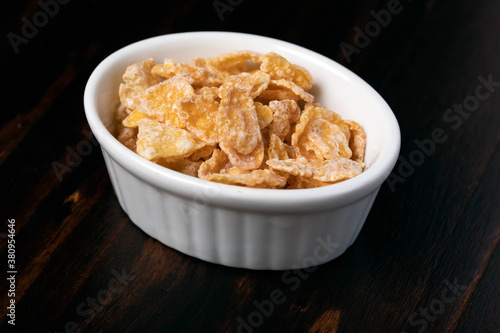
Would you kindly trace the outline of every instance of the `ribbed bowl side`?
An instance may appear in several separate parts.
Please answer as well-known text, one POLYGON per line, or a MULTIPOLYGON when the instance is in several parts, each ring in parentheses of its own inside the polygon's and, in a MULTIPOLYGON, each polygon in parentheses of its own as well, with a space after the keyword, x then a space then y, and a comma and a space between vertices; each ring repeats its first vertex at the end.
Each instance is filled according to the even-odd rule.
POLYGON ((113 186, 121 206, 133 222, 148 235, 181 252, 206 261, 233 267, 256 269, 282 270, 309 267, 327 262, 341 255, 354 241, 363 225, 378 190, 363 198, 349 205, 334 209, 316 213, 300 214, 264 213, 252 211, 238 211, 211 205, 209 198, 182 198, 151 185, 136 177, 116 162, 103 149, 103 153, 113 186))

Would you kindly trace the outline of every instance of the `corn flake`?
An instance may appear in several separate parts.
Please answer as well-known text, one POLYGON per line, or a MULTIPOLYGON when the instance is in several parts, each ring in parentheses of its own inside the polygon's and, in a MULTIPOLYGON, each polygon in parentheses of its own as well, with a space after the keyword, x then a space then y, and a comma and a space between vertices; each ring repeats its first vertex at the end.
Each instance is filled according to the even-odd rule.
POLYGON ((257 101, 265 105, 268 105, 271 101, 294 100, 298 102, 299 98, 296 94, 289 90, 281 89, 271 89, 269 88, 265 90, 256 98, 256 102, 257 101))
POLYGON ((136 144, 138 131, 137 128, 133 128, 123 127, 122 125, 122 129, 119 132, 117 136, 118 141, 119 141, 125 146, 131 150, 135 152, 136 150, 136 144))
POLYGON ((243 154, 237 151, 236 149, 226 146, 223 141, 219 142, 220 147, 227 155, 232 165, 243 170, 249 170, 256 169, 260 167, 264 159, 264 145, 261 139, 254 150, 248 154, 243 154))
POLYGON ((323 119, 316 119, 309 123, 304 134, 308 147, 313 147, 318 159, 326 159, 331 160, 341 156, 347 158, 351 157, 352 153, 349 147, 349 143, 341 129, 336 125, 329 122, 323 119))
POLYGON ((260 95, 268 86, 270 81, 270 77, 266 72, 258 71, 252 74, 248 73, 243 73, 236 75, 229 76, 224 82, 221 87, 221 89, 226 89, 230 87, 234 87, 246 93, 253 99, 260 95))
POLYGON ((287 150, 287 145, 281 141, 279 137, 274 134, 271 134, 268 150, 268 159, 284 160, 289 158, 288 149, 287 150))
POLYGON ((267 127, 273 120, 273 112, 272 108, 259 102, 255 102, 254 105, 256 110, 258 121, 258 122, 260 129, 263 129, 267 127))
POLYGON ((315 188, 330 185, 331 183, 319 181, 311 178, 304 178, 297 176, 293 176, 293 175, 288 177, 287 181, 289 185, 288 185, 287 189, 300 189, 315 188))
POLYGON ((258 169, 252 171, 235 174, 220 174, 211 174, 206 176, 205 179, 208 180, 227 184, 253 187, 266 188, 283 188, 286 184, 286 178, 279 175, 268 169, 258 169))
POLYGON ((272 89, 276 90, 283 89, 290 92, 295 95, 294 101, 295 100, 303 100, 310 103, 314 101, 314 96, 308 93, 302 88, 293 82, 284 79, 280 79, 278 80, 271 80, 269 84, 269 88, 272 89))
POLYGON ((332 183, 348 179, 359 175, 362 171, 361 166, 356 162, 347 158, 339 157, 333 160, 327 160, 323 161, 317 160, 308 160, 300 156, 299 158, 282 160, 270 159, 265 163, 276 170, 289 173, 295 176, 305 178, 310 178, 319 181, 332 183))
POLYGON ((151 118, 145 114, 140 112, 136 110, 133 110, 122 122, 122 124, 127 127, 137 127, 139 123, 140 120, 146 118, 151 118))
POLYGON ((270 101, 269 106, 273 111, 273 120, 271 126, 271 133, 276 134, 282 141, 290 133, 291 125, 299 120, 300 114, 300 109, 297 103, 293 100, 285 100, 281 101, 270 101))
POLYGON ((222 150, 218 149, 214 149, 211 157, 202 163, 198 171, 197 177, 205 179, 210 174, 218 173, 228 164, 229 160, 226 154, 222 150))
POLYGON ((202 163, 202 161, 193 161, 189 159, 179 159, 179 160, 172 162, 167 162, 164 160, 159 160, 157 163, 163 166, 178 172, 184 173, 184 174, 192 176, 197 177, 198 173, 198 171, 202 163))
POLYGON ((325 143, 328 147, 336 144, 330 141, 332 137, 342 140, 342 152, 344 157, 350 157, 350 148, 348 151, 345 145, 345 140, 349 140, 350 135, 349 127, 343 121, 340 115, 330 110, 325 108, 318 104, 312 104, 308 103, 303 110, 298 123, 296 125, 295 130, 291 138, 291 142, 296 151, 298 156, 303 156, 309 158, 315 158, 316 153, 315 148, 319 145, 324 146, 322 141, 328 141, 325 143), (316 125, 311 125, 316 119, 321 119, 338 127, 344 135, 344 137, 338 135, 337 129, 327 128, 329 126, 325 124, 323 131, 321 126, 316 123, 316 125), (329 139, 322 137, 321 131, 325 135, 330 132, 329 139))
POLYGON ((354 121, 348 120, 343 121, 348 125, 351 132, 349 143, 350 148, 352 152, 351 159, 361 164, 362 167, 366 166, 363 162, 366 144, 366 135, 359 124, 354 121))
POLYGON ((221 75, 226 76, 233 75, 242 73, 247 71, 247 62, 254 62, 261 63, 260 56, 253 52, 247 51, 238 51, 235 52, 223 54, 217 57, 206 59, 206 66, 213 71, 219 73, 224 73, 221 75))
POLYGON ((167 79, 171 78, 177 75, 193 73, 197 71, 199 68, 183 63, 177 63, 172 59, 164 59, 164 64, 156 64, 151 70, 152 73, 158 75, 167 79))
POLYGON ((161 158, 168 162, 175 161, 187 157, 203 145, 198 143, 188 131, 171 126, 147 117, 138 121, 137 149, 137 153, 148 160, 155 161, 161 158))
POLYGON ((216 119, 216 125, 218 129, 219 139, 227 148, 231 148, 242 154, 250 154, 262 140, 258 119, 253 100, 247 93, 235 87, 232 86, 219 89, 219 96, 221 100, 216 119))
POLYGON ((141 96, 141 103, 137 106, 137 110, 163 123, 179 128, 183 128, 185 124, 183 120, 179 116, 177 110, 174 110, 174 106, 178 99, 194 96, 194 90, 188 77, 182 75, 173 77, 147 89, 141 96))
POLYGON ((196 150, 189 158, 190 160, 194 161, 205 160, 211 157, 211 156, 216 148, 216 146, 212 145, 206 145, 196 150))
POLYGON ((197 137, 208 145, 215 145, 218 141, 218 135, 215 126, 215 120, 216 114, 219 108, 219 103, 212 98, 202 95, 194 95, 190 97, 178 99, 176 106, 178 116, 185 125, 186 128, 197 137))
POLYGON ((271 79, 276 80, 284 79, 292 82, 296 84, 306 91, 310 89, 314 83, 311 76, 307 70, 299 66, 292 64, 285 58, 273 52, 268 52, 264 57, 260 69, 270 74, 271 75, 271 79))

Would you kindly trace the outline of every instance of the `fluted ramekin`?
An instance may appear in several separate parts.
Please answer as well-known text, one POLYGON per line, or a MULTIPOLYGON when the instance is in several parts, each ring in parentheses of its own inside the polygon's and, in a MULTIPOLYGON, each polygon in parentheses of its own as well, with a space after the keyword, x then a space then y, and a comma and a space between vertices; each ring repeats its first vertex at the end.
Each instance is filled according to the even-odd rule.
POLYGON ((249 34, 220 32, 192 32, 166 35, 143 40, 120 49, 102 61, 89 78, 84 95, 85 112, 90 126, 101 147, 114 190, 121 206, 133 222, 148 235, 181 252, 206 261, 234 267, 280 270, 310 267, 327 262, 341 255, 356 239, 364 223, 381 185, 389 175, 396 162, 400 147, 400 133, 397 121, 389 106, 377 92, 355 74, 328 58, 299 46, 283 41, 249 34), (256 189, 210 182, 173 171, 148 161, 125 147, 113 135, 114 113, 118 104, 118 88, 127 65, 150 58, 160 62, 167 58, 186 62, 195 57, 209 57, 236 50, 248 50, 264 53, 272 51, 309 70, 315 82, 311 91, 318 102, 340 114, 345 119, 355 120, 362 126, 367 135, 365 162, 367 166, 362 174, 341 183, 319 188, 294 190, 256 189))

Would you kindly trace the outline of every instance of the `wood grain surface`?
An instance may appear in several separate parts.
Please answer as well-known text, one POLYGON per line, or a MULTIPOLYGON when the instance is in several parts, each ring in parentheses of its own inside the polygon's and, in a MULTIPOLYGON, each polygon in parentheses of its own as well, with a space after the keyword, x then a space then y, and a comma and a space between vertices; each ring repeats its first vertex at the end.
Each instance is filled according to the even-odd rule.
POLYGON ((0 115, 0 259, 2 270, 0 284, 0 332, 387 332, 500 332, 500 175, 500 0, 459 1, 375 0, 353 1, 261 1, 239 0, 193 1, 104 1, 34 0, 4 2, 0 16, 1 21, 2 111, 0 115), (402 142, 400 158, 388 181, 384 183, 362 230, 354 244, 338 259, 310 270, 280 271, 253 271, 210 264, 172 250, 147 236, 129 220, 116 199, 99 147, 88 127, 83 108, 83 91, 90 73, 107 55, 128 44, 149 37, 178 32, 205 30, 249 32, 281 39, 309 48, 346 66, 372 85, 390 104, 401 126, 402 142), (8 264, 9 240, 15 238, 15 284, 11 284, 8 264), (15 300, 15 322, 8 306, 15 300), (14 285, 15 296, 8 295, 14 285))

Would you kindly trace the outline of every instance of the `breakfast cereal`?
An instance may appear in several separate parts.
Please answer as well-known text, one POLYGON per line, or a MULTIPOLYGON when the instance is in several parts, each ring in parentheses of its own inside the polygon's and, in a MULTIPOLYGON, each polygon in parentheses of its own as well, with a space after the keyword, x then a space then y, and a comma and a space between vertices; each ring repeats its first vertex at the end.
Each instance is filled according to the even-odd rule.
POLYGON ((299 189, 325 186, 349 179, 360 174, 365 166, 363 159, 366 143, 366 134, 358 123, 352 120, 345 120, 338 114, 314 101, 314 96, 309 92, 315 81, 306 69, 290 62, 280 55, 273 52, 262 54, 249 51, 237 51, 210 58, 195 58, 188 63, 178 62, 168 58, 158 65, 152 58, 133 64, 126 69, 119 91, 120 105, 115 113, 118 123, 116 136, 126 146, 144 158, 170 169, 205 180, 240 186, 279 189, 299 189))

